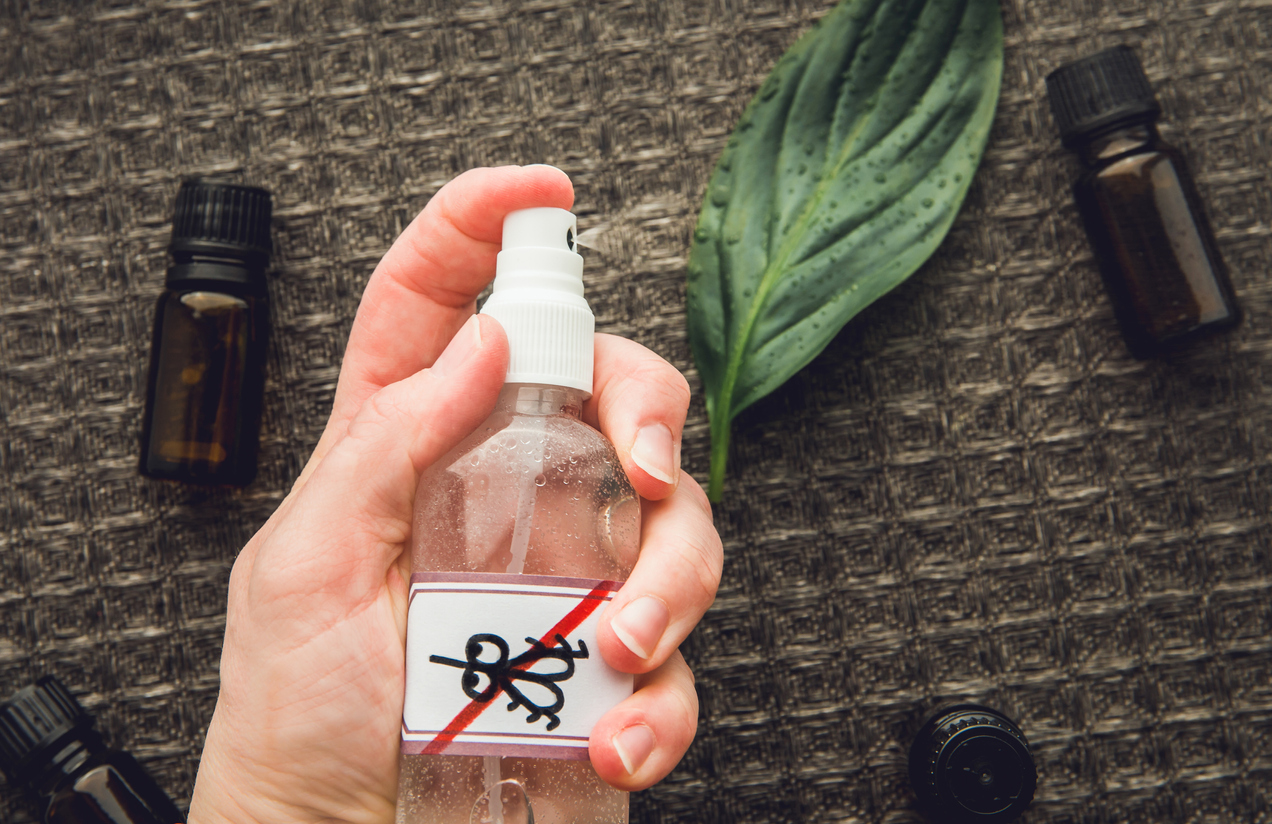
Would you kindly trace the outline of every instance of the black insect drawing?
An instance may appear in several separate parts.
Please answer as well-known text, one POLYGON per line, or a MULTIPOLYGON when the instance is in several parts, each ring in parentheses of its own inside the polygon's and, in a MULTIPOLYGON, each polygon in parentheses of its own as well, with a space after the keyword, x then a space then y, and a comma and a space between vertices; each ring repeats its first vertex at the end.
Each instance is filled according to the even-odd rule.
POLYGON ((471 635, 465 646, 466 661, 435 655, 428 657, 431 662, 462 669, 461 686, 468 697, 480 703, 487 703, 504 691, 511 700, 507 707, 510 712, 519 707, 528 710, 527 723, 532 724, 542 718, 548 718, 546 730, 554 730, 560 723, 558 713, 564 708, 565 695, 558 683, 570 679, 575 673, 575 659, 588 659, 589 653, 583 640, 578 640, 578 649, 574 650, 561 634, 554 635, 557 646, 548 646, 538 639, 526 637, 529 649, 509 660, 510 647, 502 637, 487 632, 471 635), (545 688, 555 698, 551 704, 537 704, 519 688, 516 682, 526 682, 545 688), (564 663, 564 670, 544 673, 530 670, 536 663, 545 659, 555 659, 564 663), (484 643, 493 646, 499 653, 498 661, 481 661, 484 643), (483 674, 487 680, 486 687, 479 689, 483 674))

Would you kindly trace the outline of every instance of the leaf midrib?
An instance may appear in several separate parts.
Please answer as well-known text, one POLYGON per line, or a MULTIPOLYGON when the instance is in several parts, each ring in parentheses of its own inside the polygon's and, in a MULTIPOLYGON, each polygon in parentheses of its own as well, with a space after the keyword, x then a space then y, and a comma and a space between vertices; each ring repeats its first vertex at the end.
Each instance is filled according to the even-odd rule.
MULTIPOLYGON (((862 130, 868 125, 868 118, 860 116, 852 131, 842 143, 840 154, 829 174, 822 174, 812 196, 807 202, 798 220, 791 228, 779 249, 779 254, 775 262, 766 267, 744 325, 729 357, 720 399, 723 403, 727 421, 731 421, 736 414, 733 408, 733 395, 737 377, 746 348, 759 315, 795 247, 807 222, 825 197, 828 184, 836 179, 854 148, 862 130)), ((895 131, 895 126, 887 134, 895 131)))

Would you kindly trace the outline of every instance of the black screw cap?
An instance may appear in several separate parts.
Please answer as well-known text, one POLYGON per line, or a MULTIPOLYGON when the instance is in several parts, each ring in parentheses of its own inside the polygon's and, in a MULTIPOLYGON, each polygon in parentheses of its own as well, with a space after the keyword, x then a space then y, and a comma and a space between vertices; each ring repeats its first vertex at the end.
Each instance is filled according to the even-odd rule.
POLYGON ((8 701, 0 706, 0 767, 13 782, 22 783, 43 766, 41 756, 67 734, 93 726, 93 717, 86 713, 64 685, 51 676, 44 676, 35 683, 20 690, 8 701))
POLYGON ((1031 803, 1037 784, 1036 768, 1025 737, 1016 725, 996 710, 975 704, 962 704, 940 710, 926 721, 911 747, 909 760, 910 778, 922 812, 932 821, 941 824, 1005 824, 1018 818, 1031 803))
POLYGON ((175 253, 182 252, 265 261, 271 252, 270 225, 272 214, 272 197, 266 189, 209 179, 196 179, 183 182, 176 197, 169 250, 175 253))
POLYGON ((1139 120, 1156 118, 1162 111, 1136 53, 1128 46, 1121 45, 1062 66, 1046 77, 1048 96, 1064 145, 1070 148, 1082 140, 1121 125, 1139 120))

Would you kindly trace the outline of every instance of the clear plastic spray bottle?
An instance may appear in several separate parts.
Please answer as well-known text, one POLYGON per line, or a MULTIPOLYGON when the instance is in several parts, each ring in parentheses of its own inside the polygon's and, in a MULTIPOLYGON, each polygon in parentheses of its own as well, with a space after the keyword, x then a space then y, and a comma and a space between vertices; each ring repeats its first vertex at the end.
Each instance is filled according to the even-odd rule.
POLYGON ((518 211, 506 217, 493 292, 482 311, 498 319, 509 337, 510 361, 505 386, 491 417, 421 478, 413 523, 413 564, 407 630, 406 683, 397 820, 401 824, 621 824, 627 821, 627 794, 604 783, 588 761, 588 736, 597 719, 632 692, 632 678, 605 665, 595 641, 598 617, 634 564, 639 546, 640 504, 611 444, 580 418, 592 385, 594 318, 583 296, 582 259, 575 250, 576 220, 567 210, 541 208, 518 211))

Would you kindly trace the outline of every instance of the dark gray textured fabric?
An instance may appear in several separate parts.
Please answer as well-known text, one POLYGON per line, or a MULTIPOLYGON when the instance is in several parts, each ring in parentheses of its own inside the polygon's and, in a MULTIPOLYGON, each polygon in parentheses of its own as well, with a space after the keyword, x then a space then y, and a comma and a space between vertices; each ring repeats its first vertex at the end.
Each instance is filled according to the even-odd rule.
MULTIPOLYGON (((1004 0, 1007 46, 1002 100, 985 160, 953 231, 927 267, 857 320, 800 376, 739 420, 725 502, 716 509, 728 556, 719 601, 684 649, 696 671, 702 701, 700 737, 671 779, 632 800, 636 821, 893 822, 914 820, 904 774, 905 746, 925 713, 945 699, 985 700, 1016 717, 1036 748, 1042 779, 1030 821, 1272 821, 1272 331, 1272 201, 1266 179, 1272 155, 1272 8, 1260 0, 1004 0), (1123 348, 1067 188, 1079 168, 1054 139, 1042 78, 1061 62, 1122 41, 1136 45, 1164 104, 1164 133, 1190 156, 1248 318, 1241 330, 1170 362, 1134 362, 1123 348)), ((79 692, 112 740, 136 753, 178 800, 187 799, 216 691, 227 573, 236 552, 278 503, 322 429, 359 292, 392 238, 448 178, 473 165, 550 161, 573 175, 581 228, 606 226, 586 276, 600 329, 639 339, 694 377, 684 329, 684 258, 706 178, 738 114, 780 53, 828 7, 820 0, 440 3, 352 2, 10 3, 0 25, 0 694, 52 672, 79 692), (276 193, 274 323, 259 481, 242 493, 202 492, 141 480, 134 467, 153 302, 161 287, 170 204, 182 174, 236 171, 276 193)), ((709 439, 700 397, 685 432, 684 465, 705 479, 709 439)), ((0 789, 4 819, 31 821, 12 789, 0 789)))

